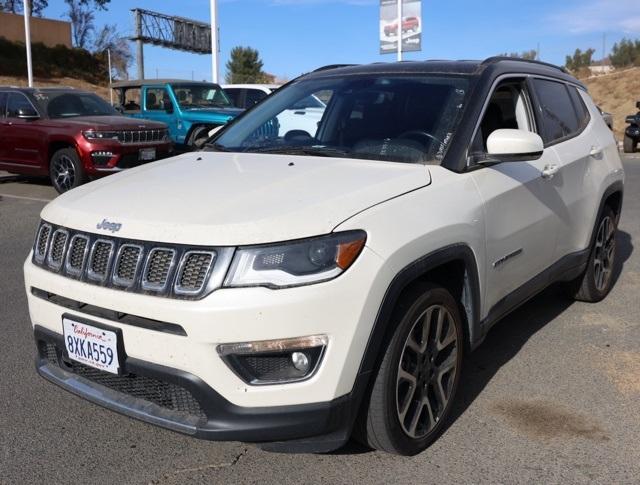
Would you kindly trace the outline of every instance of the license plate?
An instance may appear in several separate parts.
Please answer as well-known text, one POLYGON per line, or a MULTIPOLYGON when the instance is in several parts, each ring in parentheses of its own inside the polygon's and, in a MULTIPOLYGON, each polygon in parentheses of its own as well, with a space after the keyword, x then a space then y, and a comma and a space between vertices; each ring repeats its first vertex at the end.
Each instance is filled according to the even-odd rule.
POLYGON ((155 160, 156 156, 156 149, 154 148, 145 148, 139 150, 139 160, 142 161, 148 161, 155 160))
POLYGON ((119 363, 117 334, 115 332, 96 327, 67 317, 63 317, 63 332, 65 345, 69 358, 85 365, 114 374, 119 374, 119 363))

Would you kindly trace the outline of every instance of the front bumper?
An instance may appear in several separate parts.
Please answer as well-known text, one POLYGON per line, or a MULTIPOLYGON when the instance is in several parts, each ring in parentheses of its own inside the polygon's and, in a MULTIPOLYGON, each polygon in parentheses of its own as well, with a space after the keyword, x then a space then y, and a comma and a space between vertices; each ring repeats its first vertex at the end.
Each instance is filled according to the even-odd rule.
POLYGON ((78 148, 86 173, 91 176, 98 176, 116 172, 169 157, 174 154, 172 142, 168 141, 136 144, 125 144, 110 142, 90 142, 83 139, 78 144, 78 148), (140 151, 146 149, 155 149, 156 155, 154 159, 148 161, 140 160, 140 151), (106 152, 114 154, 106 163, 102 162, 98 164, 92 155, 106 152))
POLYGON ((198 437, 216 440, 236 440, 254 442, 299 440, 295 449, 318 451, 318 437, 330 448, 348 437, 363 386, 357 384, 366 377, 359 374, 361 362, 386 285, 372 285, 382 264, 381 258, 367 248, 345 275, 325 283, 281 290, 262 288, 219 289, 200 301, 178 300, 132 293, 88 284, 50 272, 34 265, 29 257, 25 263, 25 281, 31 319, 39 346, 38 370, 44 377, 85 398, 133 417, 198 437), (57 356, 62 356, 62 317, 65 313, 119 329, 124 340, 125 372, 176 384, 195 398, 204 413, 176 416, 171 409, 158 408, 150 399, 132 400, 129 394, 114 394, 114 389, 84 377, 59 359, 55 362, 48 361, 43 346, 49 343, 58 347, 57 356), (248 385, 226 365, 215 349, 219 344, 299 337, 324 334, 329 338, 322 362, 312 378, 299 382, 258 386, 248 385), (64 300, 89 303, 91 308, 69 306, 64 300), (57 294, 62 300, 43 299, 43 294, 57 294), (134 316, 132 320, 120 319, 122 315, 134 316), (142 316, 144 326, 135 320, 142 316))
POLYGON ((238 441, 269 444, 264 447, 277 451, 329 451, 343 445, 349 438, 359 401, 365 386, 358 384, 352 393, 328 402, 301 405, 247 408, 233 405, 199 378, 189 373, 129 357, 124 359, 122 376, 115 376, 74 363, 66 356, 62 336, 36 325, 34 335, 38 349, 36 368, 42 377, 79 396, 109 409, 139 420, 202 439, 220 441, 238 441))

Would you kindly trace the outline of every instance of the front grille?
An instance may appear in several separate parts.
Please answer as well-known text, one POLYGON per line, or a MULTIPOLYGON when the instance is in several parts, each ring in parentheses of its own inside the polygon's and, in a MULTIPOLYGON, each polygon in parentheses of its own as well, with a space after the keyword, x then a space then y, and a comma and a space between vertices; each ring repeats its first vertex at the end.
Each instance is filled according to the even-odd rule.
POLYGON ((166 129, 160 129, 156 130, 128 130, 118 131, 117 134, 118 140, 122 143, 148 143, 162 141, 166 140, 168 136, 168 133, 166 129))
MULTIPOLYGON (((208 418, 199 403, 187 389, 175 384, 148 377, 133 374, 121 375, 111 374, 73 361, 65 362, 63 368, 95 383, 134 398, 145 400, 166 409, 203 419, 208 418)), ((50 364, 59 365, 57 356, 56 345, 47 342, 42 350, 43 356, 50 364)))
POLYGON ((166 245, 152 242, 131 240, 76 231, 43 222, 37 234, 33 251, 33 263, 45 269, 92 284, 141 293, 174 298, 198 299, 220 286, 233 253, 233 248, 218 248, 192 247, 184 245, 166 245))

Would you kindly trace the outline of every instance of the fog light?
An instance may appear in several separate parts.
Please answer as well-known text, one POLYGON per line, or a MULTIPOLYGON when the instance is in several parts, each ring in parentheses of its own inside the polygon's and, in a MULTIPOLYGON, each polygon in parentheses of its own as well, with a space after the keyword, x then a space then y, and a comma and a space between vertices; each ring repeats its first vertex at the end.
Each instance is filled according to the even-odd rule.
POLYGON ((329 339, 324 335, 287 339, 225 344, 220 345, 216 348, 219 354, 232 371, 248 384, 256 385, 277 384, 296 382, 310 378, 318 368, 329 339))
POLYGON ((308 372, 310 365, 309 360, 306 354, 302 352, 293 352, 291 355, 291 360, 295 368, 301 372, 305 373, 308 372))
POLYGON ((112 151, 96 151, 91 153, 91 157, 94 165, 99 166, 103 166, 108 164, 108 163, 114 155, 112 151))

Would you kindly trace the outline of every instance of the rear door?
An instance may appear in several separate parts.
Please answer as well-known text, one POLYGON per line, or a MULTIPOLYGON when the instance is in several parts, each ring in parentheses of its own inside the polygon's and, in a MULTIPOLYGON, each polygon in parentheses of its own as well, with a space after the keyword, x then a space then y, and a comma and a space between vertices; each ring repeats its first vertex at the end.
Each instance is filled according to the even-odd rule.
POLYGON ((531 80, 537 102, 538 110, 537 116, 542 129, 542 137, 548 150, 552 150, 557 158, 558 171, 548 182, 552 190, 550 202, 560 221, 558 229, 554 262, 565 256, 583 249, 586 225, 583 221, 585 210, 594 210, 586 203, 590 195, 585 186, 585 179, 589 165, 597 158, 602 158, 602 148, 594 132, 589 113, 575 86, 554 80, 537 78, 531 80))
POLYGON ((28 109, 37 110, 25 95, 19 92, 8 92, 5 124, 3 129, 6 148, 5 146, 7 162, 14 164, 36 168, 43 164, 41 157, 45 143, 45 138, 40 127, 42 120, 27 120, 18 118, 18 110, 25 108, 28 109))

